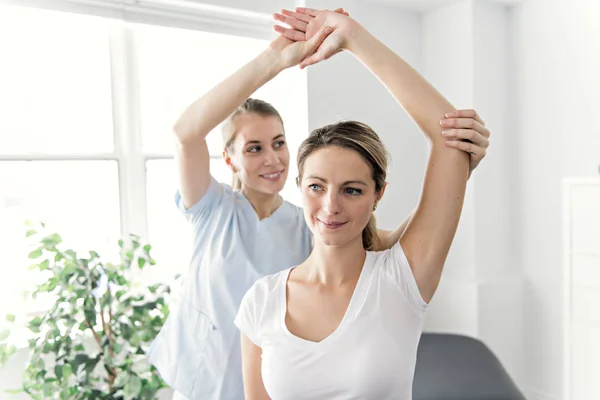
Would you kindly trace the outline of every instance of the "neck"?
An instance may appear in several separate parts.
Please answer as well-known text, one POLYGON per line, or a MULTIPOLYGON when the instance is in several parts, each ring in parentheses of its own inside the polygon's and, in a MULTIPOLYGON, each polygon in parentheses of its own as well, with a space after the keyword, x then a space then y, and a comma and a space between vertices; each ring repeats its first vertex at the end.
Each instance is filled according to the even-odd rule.
POLYGON ((242 187, 241 191, 244 195, 249 201, 257 214, 260 220, 267 218, 272 215, 275 210, 281 205, 283 201, 279 195, 280 194, 267 194, 256 191, 246 187, 242 187))
POLYGON ((362 241, 362 235, 359 236, 343 246, 328 246, 315 240, 315 244, 310 256, 302 265, 305 270, 306 276, 308 280, 326 285, 343 285, 343 284, 356 281, 360 275, 366 256, 366 251, 363 246, 362 241))

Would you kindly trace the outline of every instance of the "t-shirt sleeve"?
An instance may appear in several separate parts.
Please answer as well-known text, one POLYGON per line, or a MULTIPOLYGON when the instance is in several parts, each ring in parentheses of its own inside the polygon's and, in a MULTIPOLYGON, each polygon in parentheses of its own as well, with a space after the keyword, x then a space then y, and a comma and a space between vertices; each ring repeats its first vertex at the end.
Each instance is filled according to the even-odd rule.
POLYGON ((257 290, 258 281, 247 291, 242 300, 236 317, 234 321, 240 332, 247 336, 256 346, 261 347, 261 342, 258 333, 258 328, 257 323, 259 319, 258 316, 258 305, 260 302, 259 290, 257 290))
POLYGON ((411 304, 416 307, 418 311, 425 312, 427 309, 428 305, 422 297, 415 278, 406 256, 399 242, 398 241, 389 251, 388 256, 385 262, 385 269, 394 281, 400 288, 411 304))
POLYGON ((206 193, 193 205, 189 208, 186 209, 179 190, 176 192, 175 197, 176 206, 188 221, 192 223, 196 223, 210 215, 212 211, 221 203, 227 192, 223 184, 217 182, 215 178, 211 176, 211 180, 206 193))

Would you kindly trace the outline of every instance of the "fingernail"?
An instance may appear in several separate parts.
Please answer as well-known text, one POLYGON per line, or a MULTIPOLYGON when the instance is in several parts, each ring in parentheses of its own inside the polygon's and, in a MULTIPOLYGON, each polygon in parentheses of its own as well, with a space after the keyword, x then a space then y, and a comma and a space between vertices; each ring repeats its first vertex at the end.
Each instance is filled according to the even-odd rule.
POLYGON ((440 124, 442 125, 446 125, 447 123, 447 121, 445 120, 440 120, 440 124))
POLYGON ((442 130, 442 135, 447 135, 448 134, 448 130, 442 130))
POLYGON ((454 115, 454 112, 449 112, 445 114, 445 117, 448 118, 454 115))
POLYGON ((330 27, 326 27, 325 29, 325 33, 327 34, 331 33, 333 29, 330 27))

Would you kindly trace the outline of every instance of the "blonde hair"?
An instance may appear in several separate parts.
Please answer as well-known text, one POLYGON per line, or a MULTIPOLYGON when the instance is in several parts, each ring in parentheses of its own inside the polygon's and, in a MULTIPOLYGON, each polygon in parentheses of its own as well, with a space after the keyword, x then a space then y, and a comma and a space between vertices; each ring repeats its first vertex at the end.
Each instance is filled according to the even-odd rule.
MULTIPOLYGON (((274 106, 267 102, 257 99, 249 98, 235 110, 224 122, 222 126, 222 136, 224 147, 229 153, 233 153, 233 144, 235 140, 237 131, 235 124, 235 118, 241 115, 256 114, 265 117, 273 116, 278 118, 283 126, 283 121, 279 113, 274 106)), ((234 173, 232 181, 232 187, 235 191, 241 189, 241 181, 237 173, 234 173)))
MULTIPOLYGON (((297 184, 301 183, 304 163, 309 155, 319 149, 331 146, 335 146, 356 151, 366 162, 371 167, 372 177, 375 182, 375 191, 380 192, 385 186, 388 162, 388 154, 378 135, 368 125, 355 121, 344 121, 338 123, 327 125, 312 131, 308 138, 304 140, 299 149, 297 161, 299 175, 297 179, 297 184)), ((373 214, 362 233, 363 247, 367 250, 373 250, 378 239, 375 217, 373 214)))

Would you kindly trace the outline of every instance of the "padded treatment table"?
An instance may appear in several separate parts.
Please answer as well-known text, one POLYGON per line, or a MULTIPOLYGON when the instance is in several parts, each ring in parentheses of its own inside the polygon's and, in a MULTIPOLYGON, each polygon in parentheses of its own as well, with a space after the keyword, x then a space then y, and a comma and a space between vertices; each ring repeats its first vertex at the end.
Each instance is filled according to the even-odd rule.
POLYGON ((423 333, 418 347, 416 367, 413 388, 413 400, 526 400, 523 395, 516 386, 498 359, 487 346, 477 339, 466 336, 451 334, 423 333))

